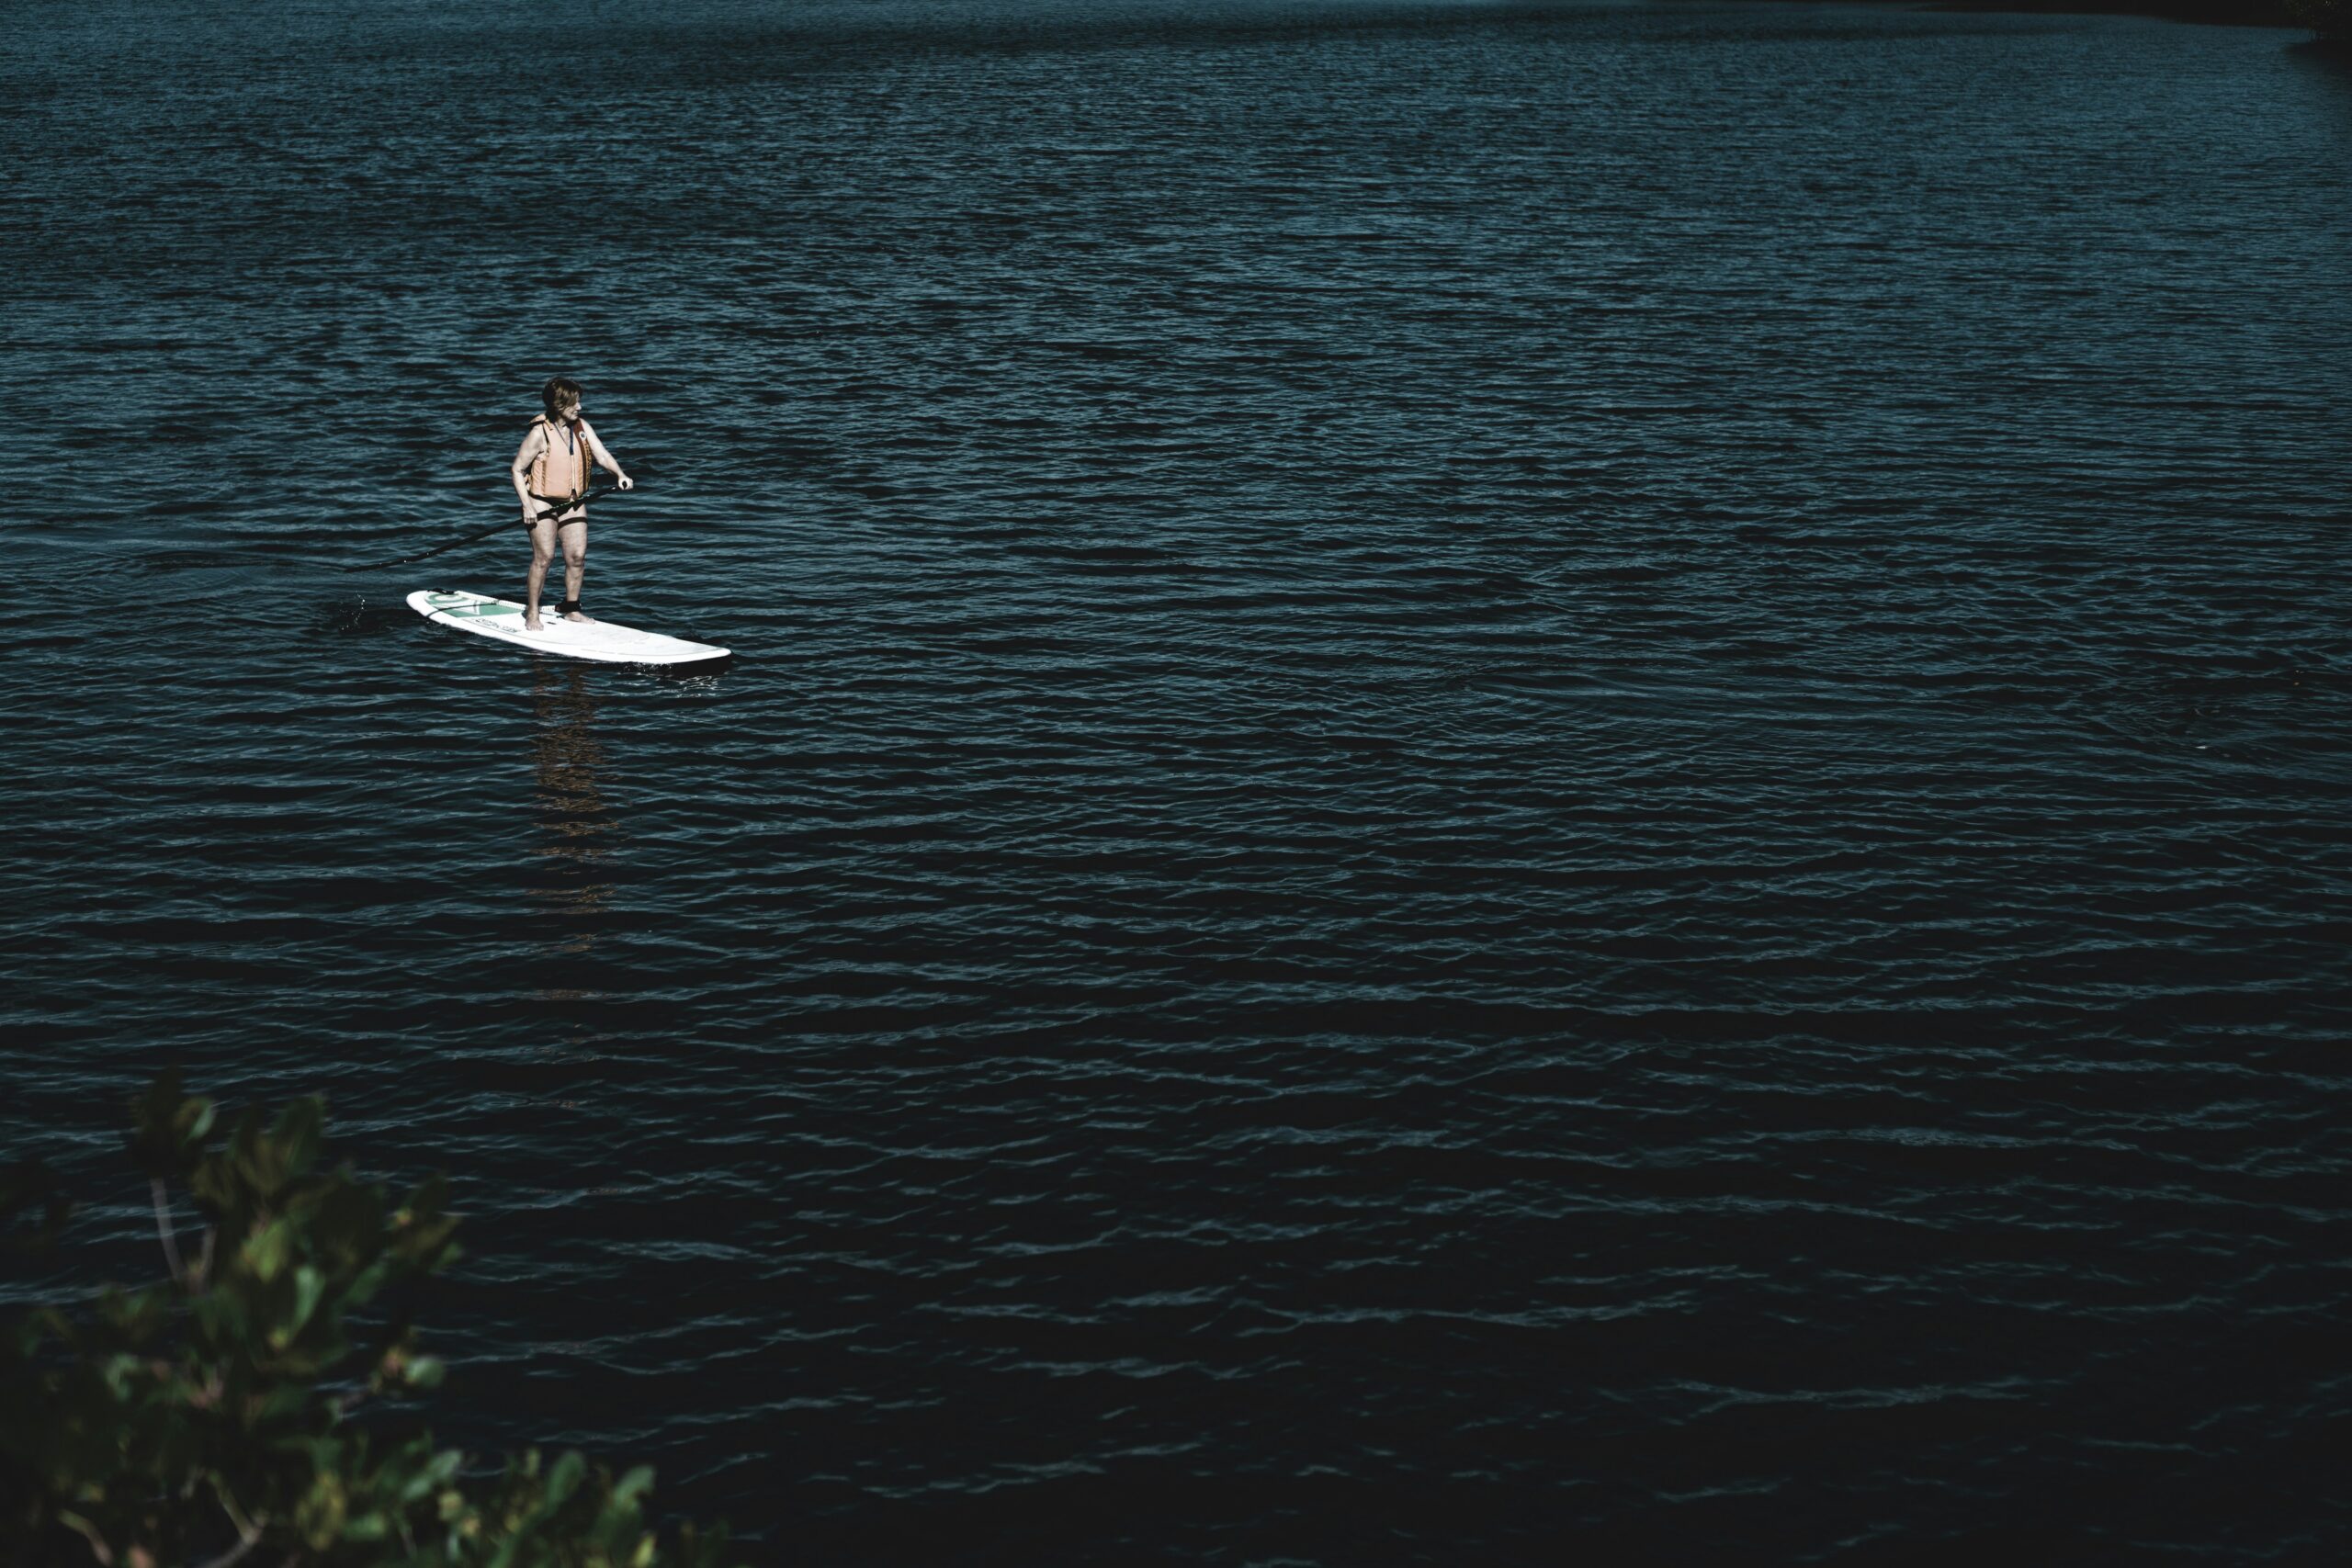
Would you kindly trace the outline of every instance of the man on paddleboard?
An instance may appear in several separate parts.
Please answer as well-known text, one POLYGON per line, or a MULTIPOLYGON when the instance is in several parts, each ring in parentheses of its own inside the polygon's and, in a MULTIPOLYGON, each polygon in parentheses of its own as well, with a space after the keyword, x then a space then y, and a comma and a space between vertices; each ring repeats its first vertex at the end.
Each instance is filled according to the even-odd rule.
POLYGON ((574 623, 589 620, 580 608, 586 543, 585 503, 564 506, 586 494, 594 464, 614 474, 616 488, 627 491, 634 484, 581 415, 582 387, 568 378, 555 377, 547 381, 541 393, 546 412, 533 422, 512 464, 511 474, 530 535, 532 552, 525 605, 525 630, 543 631, 538 604, 544 578, 560 542, 564 559, 566 594, 557 612, 574 623))

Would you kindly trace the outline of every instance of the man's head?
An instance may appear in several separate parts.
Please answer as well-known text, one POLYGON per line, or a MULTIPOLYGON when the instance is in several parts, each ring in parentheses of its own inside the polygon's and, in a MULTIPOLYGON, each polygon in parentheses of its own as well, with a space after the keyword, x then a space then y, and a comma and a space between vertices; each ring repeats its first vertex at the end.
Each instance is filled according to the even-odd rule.
POLYGON ((570 378, 558 376, 548 379, 542 389, 543 403, 548 415, 554 418, 568 419, 576 415, 581 403, 582 387, 570 378))

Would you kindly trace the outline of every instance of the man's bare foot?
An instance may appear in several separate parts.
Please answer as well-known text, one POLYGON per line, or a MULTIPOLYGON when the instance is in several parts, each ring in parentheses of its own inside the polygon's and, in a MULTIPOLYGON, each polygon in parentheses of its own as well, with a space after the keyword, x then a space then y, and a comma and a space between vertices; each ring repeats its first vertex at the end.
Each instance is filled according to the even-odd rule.
POLYGON ((544 630, 543 623, 535 615, 526 615, 524 624, 524 630, 530 633, 540 632, 544 630))
POLYGON ((588 623, 591 618, 582 612, 577 610, 565 613, 564 619, 575 623, 588 623))

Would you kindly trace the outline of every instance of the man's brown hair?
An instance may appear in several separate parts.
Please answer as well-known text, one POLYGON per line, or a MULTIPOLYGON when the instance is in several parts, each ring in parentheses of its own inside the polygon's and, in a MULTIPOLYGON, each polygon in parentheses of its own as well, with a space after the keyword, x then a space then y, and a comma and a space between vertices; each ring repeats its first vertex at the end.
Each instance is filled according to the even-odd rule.
POLYGON ((542 399, 547 413, 551 417, 556 416, 565 405, 578 403, 582 395, 582 389, 579 383, 566 377, 558 376, 549 378, 543 387, 542 399))

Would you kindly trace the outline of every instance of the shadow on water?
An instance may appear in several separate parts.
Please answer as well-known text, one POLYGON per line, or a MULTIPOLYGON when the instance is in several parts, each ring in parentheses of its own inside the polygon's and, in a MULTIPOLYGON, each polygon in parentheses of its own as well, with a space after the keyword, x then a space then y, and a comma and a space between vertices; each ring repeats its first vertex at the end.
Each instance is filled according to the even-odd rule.
POLYGON ((2332 86, 2352 93, 2352 40, 2311 39, 2290 46, 2287 52, 2296 66, 2312 77, 2327 83, 2332 86))
MULTIPOLYGON (((1422 0, 1357 0, 1272 6, 1238 0, 1164 8, 1091 4, 924 8, 913 11, 875 7, 810 8, 784 16, 711 24, 690 58, 697 73, 729 80, 863 65, 894 55, 1016 55, 1145 45, 1184 48, 1374 35, 1440 36, 1575 27, 1589 10, 1574 0, 1498 0, 1473 6, 1429 4, 1422 0)), ((647 27, 648 39, 664 36, 647 27)))

